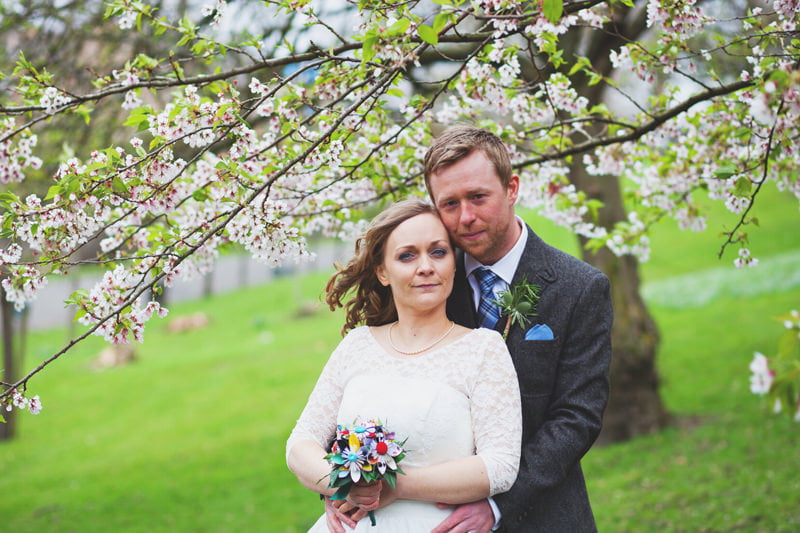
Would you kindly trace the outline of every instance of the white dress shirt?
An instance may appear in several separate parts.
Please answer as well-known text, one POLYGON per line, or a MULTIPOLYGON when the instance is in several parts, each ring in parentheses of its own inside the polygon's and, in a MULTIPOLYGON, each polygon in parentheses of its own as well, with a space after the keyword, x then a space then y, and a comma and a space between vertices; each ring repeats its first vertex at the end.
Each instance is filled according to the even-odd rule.
POLYGON ((475 276, 471 275, 475 270, 482 267, 488 268, 492 271, 500 278, 492 289, 496 298, 499 293, 509 288, 512 282, 526 245, 528 233, 525 223, 518 217, 516 217, 522 231, 517 241, 510 251, 498 261, 490 266, 484 265, 467 253, 465 253, 465 270, 468 281, 472 289, 474 309, 478 309, 480 301, 481 292, 479 284, 475 276))

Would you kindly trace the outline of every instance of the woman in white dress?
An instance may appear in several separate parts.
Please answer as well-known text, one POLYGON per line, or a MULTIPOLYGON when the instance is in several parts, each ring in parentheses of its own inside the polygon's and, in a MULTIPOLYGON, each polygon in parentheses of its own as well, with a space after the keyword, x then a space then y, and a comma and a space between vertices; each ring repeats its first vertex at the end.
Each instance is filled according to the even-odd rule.
MULTIPOLYGON (((352 424, 355 420, 380 419, 404 444, 406 452, 394 490, 384 482, 353 487, 342 509, 354 508, 358 517, 375 508, 376 527, 370 527, 370 520, 359 520, 355 530, 382 533, 430 531, 451 513, 445 506, 480 500, 510 488, 518 471, 521 433, 520 396, 513 364, 500 334, 486 329, 471 330, 454 324, 446 315, 446 302, 455 276, 455 254, 447 233, 433 207, 421 200, 407 200, 394 204, 376 217, 356 246, 355 256, 328 281, 326 301, 332 307, 346 308, 345 336, 326 364, 287 443, 287 464, 305 487, 328 497, 336 491, 328 488, 330 466, 324 458, 339 424, 352 424)), ((324 514, 309 531, 326 533, 329 528, 324 514)), ((342 530, 338 519, 330 528, 342 530)))

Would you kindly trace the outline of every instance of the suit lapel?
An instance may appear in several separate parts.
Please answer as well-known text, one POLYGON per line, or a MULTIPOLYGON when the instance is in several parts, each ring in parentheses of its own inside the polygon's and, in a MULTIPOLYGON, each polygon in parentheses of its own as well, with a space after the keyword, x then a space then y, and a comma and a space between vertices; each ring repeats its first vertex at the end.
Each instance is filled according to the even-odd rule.
POLYGON ((471 288, 466 277, 464 262, 464 251, 458 250, 456 258, 456 271, 453 290, 447 302, 447 312, 449 317, 457 323, 465 327, 472 328, 476 328, 476 320, 471 288))
POLYGON ((549 254, 548 245, 537 235, 533 231, 530 226, 526 226, 528 233, 526 245, 514 276, 513 284, 520 282, 524 275, 529 283, 534 283, 543 288, 556 280, 558 276, 556 270, 552 268, 549 262, 549 254))
MULTIPOLYGON (((512 285, 518 284, 525 278, 527 282, 538 285, 543 293, 546 289, 546 287, 556 281, 558 274, 549 261, 550 254, 548 245, 526 225, 528 233, 526 245, 515 273, 512 285)), ((519 325, 515 324, 511 327, 509 334, 509 339, 514 331, 520 329, 519 325)), ((531 322, 536 323, 536 317, 534 317, 531 322)), ((525 329, 527 330, 531 324, 528 324, 525 329)))

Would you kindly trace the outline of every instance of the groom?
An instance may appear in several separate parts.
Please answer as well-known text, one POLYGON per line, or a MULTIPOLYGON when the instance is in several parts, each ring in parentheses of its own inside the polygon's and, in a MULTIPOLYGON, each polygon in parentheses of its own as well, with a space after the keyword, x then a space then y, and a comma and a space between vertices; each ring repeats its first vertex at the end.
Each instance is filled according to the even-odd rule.
POLYGON ((523 328, 513 324, 506 341, 517 371, 522 398, 523 432, 520 471, 512 489, 491 499, 459 506, 433 533, 485 532, 495 527, 508 532, 570 532, 597 531, 579 461, 597 438, 608 394, 612 313, 608 278, 597 269, 546 244, 513 213, 520 186, 519 177, 513 174, 507 149, 499 138, 488 131, 469 126, 459 126, 447 130, 433 142, 425 157, 425 178, 427 189, 454 242, 465 253, 457 263, 456 283, 448 303, 448 315, 460 324, 470 327, 488 326, 502 331, 506 318, 497 319, 496 305, 481 300, 495 300, 497 293, 524 280, 540 287, 540 300, 530 323, 523 328), (481 279, 488 276, 483 283, 495 293, 482 295, 481 279))

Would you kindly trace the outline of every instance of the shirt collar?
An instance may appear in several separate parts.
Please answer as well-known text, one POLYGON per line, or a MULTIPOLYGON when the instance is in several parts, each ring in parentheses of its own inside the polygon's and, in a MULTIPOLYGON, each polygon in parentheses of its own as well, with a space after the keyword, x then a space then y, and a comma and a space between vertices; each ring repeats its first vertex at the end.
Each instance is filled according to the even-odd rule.
MULTIPOLYGON (((526 245, 528 233, 526 224, 517 216, 515 217, 521 228, 521 233, 517 241, 510 251, 498 261, 487 268, 491 270, 510 286, 526 245)), ((469 254, 465 252, 465 269, 468 279, 471 273, 476 269, 485 266, 469 254)))

